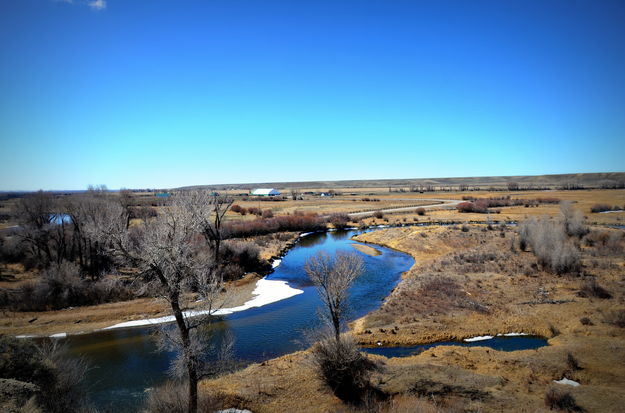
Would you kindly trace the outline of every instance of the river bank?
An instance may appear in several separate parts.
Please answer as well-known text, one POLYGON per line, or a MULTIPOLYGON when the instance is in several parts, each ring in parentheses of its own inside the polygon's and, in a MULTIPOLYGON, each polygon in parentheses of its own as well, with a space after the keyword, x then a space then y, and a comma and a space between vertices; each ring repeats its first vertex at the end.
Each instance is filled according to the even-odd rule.
MULTIPOLYGON (((389 359, 379 356, 369 356, 385 366, 373 379, 373 384, 392 399, 418 394, 437 401, 439 407, 456 403, 462 410, 492 412, 508 411, 531 412, 548 411, 544 401, 549 390, 572 395, 578 406, 589 412, 620 412, 625 402, 621 389, 625 387, 625 330, 614 323, 614 315, 625 309, 625 289, 622 277, 625 261, 622 245, 617 252, 607 252, 596 247, 581 246, 585 276, 558 276, 538 270, 533 253, 517 251, 515 230, 507 228, 490 231, 483 226, 471 226, 465 231, 448 227, 422 227, 390 228, 357 235, 354 240, 388 247, 408 253, 415 259, 415 263, 380 307, 350 324, 360 344, 375 346, 409 345, 513 332, 530 333, 547 337, 549 346, 533 350, 503 352, 481 347, 446 346, 430 348, 417 355, 389 359), (609 293, 612 298, 601 298, 584 293, 590 277, 609 293)), ((238 406, 250 408, 256 412, 285 411, 319 412, 352 411, 333 395, 316 376, 309 351, 303 351, 251 366, 240 372, 202 383, 203 390, 223 393, 238 406)))
MULTIPOLYGON (((41 337, 48 336, 61 337, 67 335, 86 334, 118 325, 125 326, 148 325, 140 321, 151 320, 155 323, 160 319, 164 319, 171 315, 171 309, 167 303, 157 298, 139 298, 133 300, 70 308, 54 311, 32 312, 15 312, 3 310, 0 325, 0 334, 4 334, 25 337, 41 337)), ((217 301, 217 309, 230 309, 240 307, 253 301, 262 291, 253 292, 258 288, 258 282, 266 275, 253 272, 244 275, 241 279, 227 283, 224 293, 217 301)), ((277 235, 272 234, 247 240, 256 241, 260 248, 260 258, 265 261, 278 263, 279 258, 295 245, 299 238, 299 233, 291 232, 277 235)), ((20 283, 35 281, 35 277, 31 275, 20 279, 20 283)), ((202 306, 200 302, 192 302, 189 309, 194 310, 202 306)), ((8 288, 16 288, 20 286, 8 284, 8 288)))

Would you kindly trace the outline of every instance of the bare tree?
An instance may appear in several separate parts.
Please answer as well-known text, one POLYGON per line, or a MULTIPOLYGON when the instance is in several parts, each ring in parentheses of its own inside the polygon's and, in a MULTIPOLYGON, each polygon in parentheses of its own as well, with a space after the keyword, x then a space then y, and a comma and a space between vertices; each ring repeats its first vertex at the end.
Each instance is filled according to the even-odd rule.
POLYGON ((341 335, 342 326, 347 310, 348 289, 363 271, 363 259, 354 253, 338 252, 333 258, 322 252, 317 255, 308 259, 305 265, 306 272, 315 285, 327 311, 325 318, 334 331, 321 334, 321 339, 312 347, 313 362, 321 379, 331 388, 335 395, 345 401, 359 403, 369 387, 369 380, 371 373, 380 367, 360 352, 356 343, 350 335, 341 335))
POLYGON ((220 261, 220 249, 221 243, 224 237, 223 230, 223 224, 225 215, 233 203, 233 199, 225 195, 220 195, 215 192, 203 191, 193 191, 185 195, 189 200, 186 207, 189 208, 201 233, 212 249, 216 266, 220 261), (206 214, 207 209, 211 211, 211 214, 206 214))
POLYGON ((54 260, 53 253, 50 247, 51 233, 52 227, 55 217, 55 201, 53 195, 49 192, 39 191, 28 195, 20 199, 16 206, 15 214, 20 225, 20 230, 17 234, 28 248, 39 264, 47 264, 54 260))
POLYGON ((199 372, 201 365, 202 339, 197 329, 217 308, 217 302, 223 286, 223 280, 214 263, 214 256, 206 238, 202 237, 206 222, 210 222, 212 216, 223 212, 217 204, 206 204, 200 203, 206 198, 201 194, 193 192, 176 196, 171 205, 155 218, 146 222, 142 226, 126 231, 123 207, 118 203, 109 203, 110 219, 105 222, 98 222, 99 231, 105 241, 118 256, 122 257, 140 270, 141 281, 158 289, 162 298, 168 303, 174 316, 176 328, 175 332, 166 334, 167 340, 181 349, 180 356, 176 363, 179 372, 181 366, 188 381, 188 413, 197 413, 199 372), (195 315, 187 312, 192 301, 202 303, 194 309, 195 315))
POLYGON ((340 335, 342 323, 344 319, 347 308, 348 289, 354 281, 363 271, 363 259, 354 253, 338 252, 334 258, 322 252, 308 259, 305 265, 305 270, 310 278, 316 286, 320 297, 326 308, 328 320, 334 331, 334 333, 337 343, 340 339, 340 335))

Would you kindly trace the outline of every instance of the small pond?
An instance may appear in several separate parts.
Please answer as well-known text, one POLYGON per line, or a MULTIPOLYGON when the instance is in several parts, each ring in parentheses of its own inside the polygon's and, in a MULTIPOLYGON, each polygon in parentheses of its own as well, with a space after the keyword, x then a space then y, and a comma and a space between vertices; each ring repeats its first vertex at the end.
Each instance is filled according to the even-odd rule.
POLYGON ((381 355, 388 358, 397 357, 405 357, 418 354, 421 352, 431 348, 442 346, 482 347, 486 347, 501 351, 511 351, 535 349, 549 345, 546 338, 534 336, 514 336, 512 337, 498 336, 490 339, 469 342, 465 341, 459 342, 452 341, 431 343, 406 347, 385 347, 365 348, 361 349, 367 353, 381 355))

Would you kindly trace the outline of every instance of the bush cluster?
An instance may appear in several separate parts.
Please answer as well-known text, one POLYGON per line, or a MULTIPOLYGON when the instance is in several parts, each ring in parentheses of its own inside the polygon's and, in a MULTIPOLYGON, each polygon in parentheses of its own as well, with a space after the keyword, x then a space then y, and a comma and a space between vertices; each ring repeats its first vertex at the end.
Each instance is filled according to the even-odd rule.
POLYGON ((238 279, 243 273, 254 271, 259 271, 270 268, 263 268, 269 265, 260 259, 260 248, 255 244, 251 242, 229 240, 221 245, 220 254, 222 258, 222 262, 227 263, 223 269, 223 275, 225 280, 238 279))
MULTIPOLYGON (((188 392, 184 384, 172 382, 167 382, 166 384, 155 389, 149 393, 142 413, 188 413, 188 392)), ((218 397, 212 397, 206 392, 200 392, 198 399, 198 412, 213 412, 223 407, 223 404, 218 397)))
POLYGON ((583 283, 578 294, 579 296, 584 297, 593 297, 603 299, 609 299, 612 297, 611 293, 604 288, 598 284, 595 278, 591 278, 591 279, 583 283))
POLYGON ((545 405, 551 409, 555 409, 567 411, 567 412, 582 411, 582 410, 577 404, 573 396, 569 392, 565 392, 550 388, 547 392, 545 398, 545 405))
POLYGON ((342 335, 338 341, 333 337, 329 337, 315 344, 312 349, 313 361, 322 380, 332 389, 336 396, 345 401, 355 403, 359 402, 369 386, 369 379, 372 372, 376 370, 378 366, 361 353, 354 339, 348 335, 342 335))
POLYGON ((0 294, 0 307, 9 308, 15 311, 41 311, 56 310, 74 306, 93 305, 108 302, 128 300, 134 298, 134 294, 131 288, 127 286, 119 279, 101 279, 94 281, 81 278, 78 266, 68 262, 64 262, 59 265, 53 265, 42 272, 40 280, 34 283, 27 284, 15 290, 3 290, 0 294))
POLYGON ((565 224, 560 220, 551 219, 547 217, 531 218, 524 221, 519 225, 520 245, 521 250, 525 250, 530 247, 537 258, 542 267, 554 273, 558 274, 579 272, 581 268, 581 260, 579 251, 568 238, 565 224))
POLYGON ((510 196, 502 197, 478 198, 471 196, 464 196, 461 198, 465 201, 457 205, 459 212, 487 213, 489 208, 505 207, 512 206, 523 206, 528 207, 537 206, 540 204, 556 204, 560 202, 560 199, 552 197, 542 197, 531 199, 510 198, 510 196))
POLYGON ((5 336, 0 336, 0 378, 11 379, 26 383, 31 383, 37 386, 39 391, 33 396, 38 411, 53 413, 80 413, 90 411, 86 396, 84 381, 88 366, 80 357, 67 357, 65 349, 59 346, 57 342, 46 342, 39 346, 35 345, 32 341, 5 336))
POLYGON ((242 238, 252 236, 269 234, 274 232, 297 231, 305 231, 309 232, 321 230, 325 228, 325 220, 315 214, 295 214, 291 215, 282 215, 269 218, 261 218, 247 221, 231 222, 224 224, 223 229, 224 238, 242 238))
POLYGON ((625 209, 625 206, 622 208, 618 206, 610 206, 606 204, 596 204, 591 207, 591 212, 593 213, 597 213, 611 211, 620 211, 624 209, 625 209))
POLYGON ((347 214, 337 213, 333 214, 328 217, 328 222, 332 224, 333 227, 339 229, 343 229, 347 227, 351 219, 350 218, 347 214))

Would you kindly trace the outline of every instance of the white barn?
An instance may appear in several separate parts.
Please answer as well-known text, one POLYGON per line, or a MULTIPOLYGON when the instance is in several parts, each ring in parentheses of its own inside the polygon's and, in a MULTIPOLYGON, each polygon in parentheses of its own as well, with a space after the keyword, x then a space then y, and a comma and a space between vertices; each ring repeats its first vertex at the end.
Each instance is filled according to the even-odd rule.
POLYGON ((273 188, 259 188, 251 191, 251 195, 258 196, 279 196, 281 193, 277 190, 273 188))

